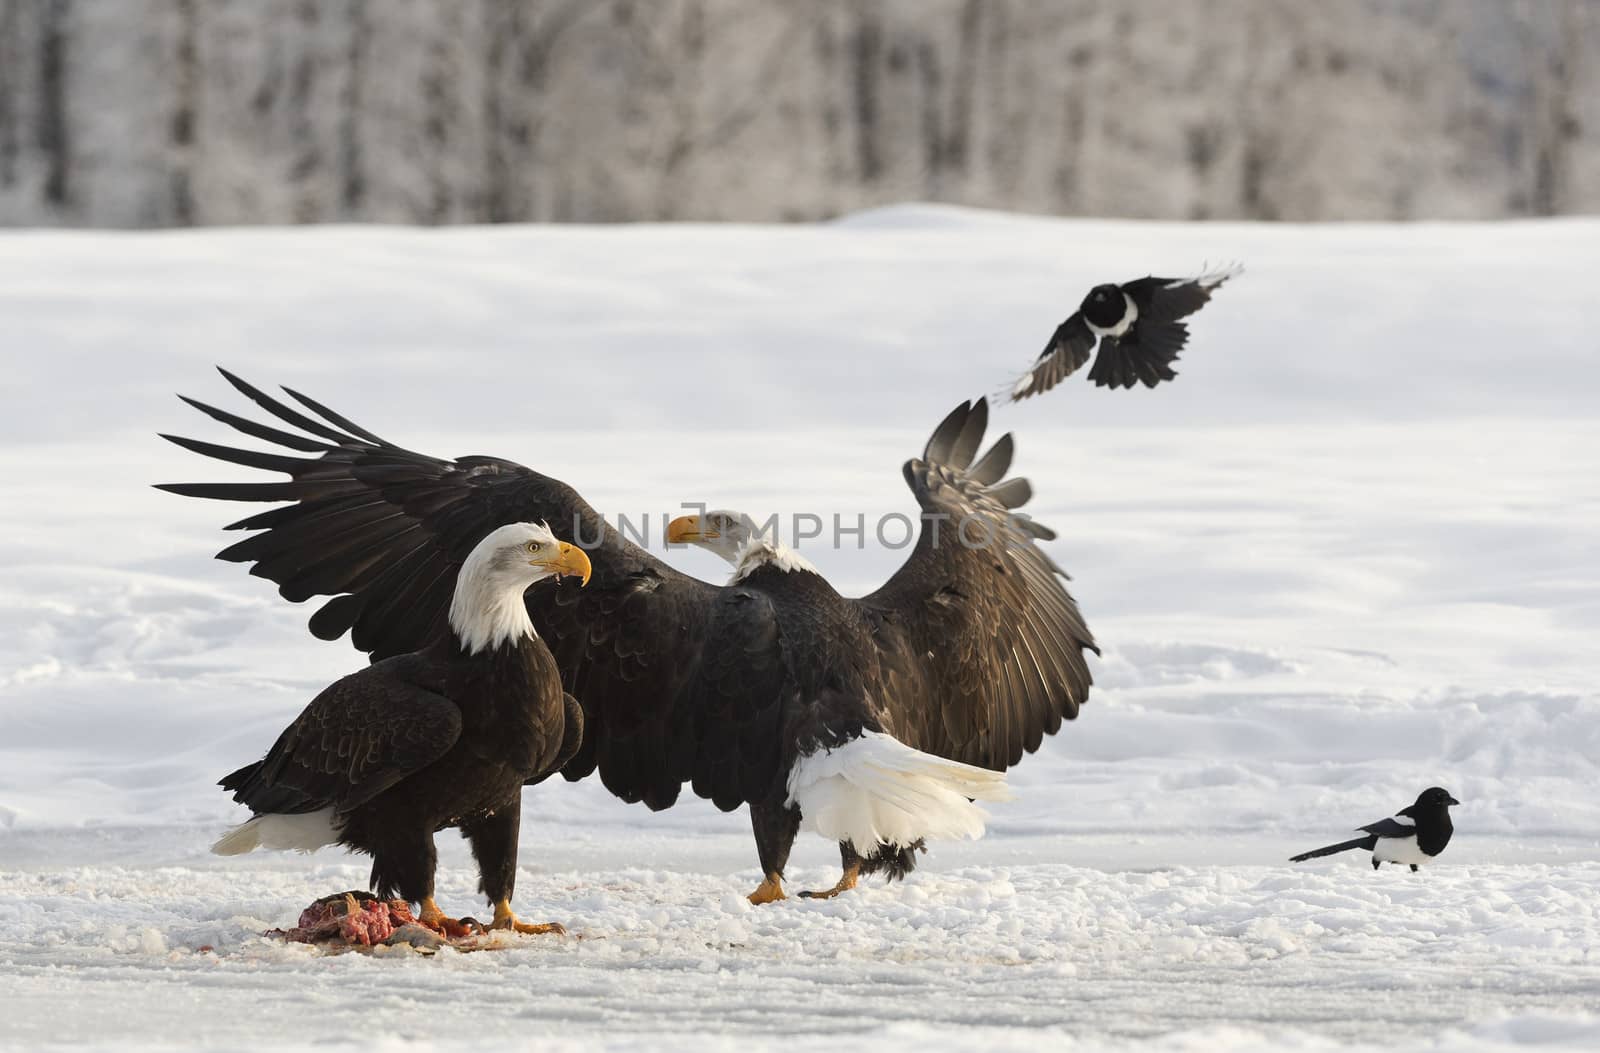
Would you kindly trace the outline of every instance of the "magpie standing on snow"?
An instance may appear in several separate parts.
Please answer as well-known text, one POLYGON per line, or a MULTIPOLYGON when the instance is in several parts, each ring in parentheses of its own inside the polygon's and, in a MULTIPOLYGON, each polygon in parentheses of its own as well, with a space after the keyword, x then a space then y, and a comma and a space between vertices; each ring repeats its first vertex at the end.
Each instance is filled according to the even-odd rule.
POLYGON ((1183 319, 1199 310, 1210 298, 1213 290, 1241 271, 1235 266, 1185 279, 1146 277, 1119 284, 1104 284, 1093 287, 1076 312, 1057 328, 1033 367, 1013 384, 1008 397, 1014 402, 1049 390, 1086 363, 1098 340, 1100 349, 1088 377, 1098 386, 1131 388, 1139 381, 1150 387, 1177 376, 1171 365, 1185 345, 1188 333, 1183 319))
POLYGON ((1372 867, 1378 870, 1383 862, 1408 864, 1414 873, 1420 864, 1430 861, 1442 852, 1451 839, 1453 828, 1448 809, 1461 803, 1443 788, 1433 787, 1424 791, 1413 804, 1398 812, 1396 816, 1360 828, 1367 836, 1309 851, 1290 858, 1293 863, 1357 848, 1372 850, 1372 867), (1410 819, 1410 824, 1399 821, 1399 817, 1410 819))

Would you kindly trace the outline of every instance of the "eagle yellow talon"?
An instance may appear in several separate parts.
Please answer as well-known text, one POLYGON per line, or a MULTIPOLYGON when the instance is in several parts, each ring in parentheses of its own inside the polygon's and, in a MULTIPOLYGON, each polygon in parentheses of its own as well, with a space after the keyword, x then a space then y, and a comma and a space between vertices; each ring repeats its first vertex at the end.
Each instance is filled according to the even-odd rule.
POLYGON ((508 930, 527 935, 567 935, 567 930, 560 923, 533 924, 519 921, 506 900, 495 904, 495 916, 490 926, 490 930, 508 930))
POLYGON ((449 939, 461 938, 482 930, 481 926, 473 919, 456 919, 445 914, 430 896, 421 902, 417 920, 424 926, 437 932, 449 939))
POLYGON ((802 898, 811 898, 826 899, 833 898, 844 892, 849 891, 855 888, 859 877, 859 866, 852 866, 845 870, 837 883, 831 889, 820 891, 803 891, 798 894, 802 898))
POLYGON ((754 905, 760 905, 783 900, 787 898, 782 886, 781 876, 774 874, 768 874, 760 886, 748 896, 749 902, 754 905))

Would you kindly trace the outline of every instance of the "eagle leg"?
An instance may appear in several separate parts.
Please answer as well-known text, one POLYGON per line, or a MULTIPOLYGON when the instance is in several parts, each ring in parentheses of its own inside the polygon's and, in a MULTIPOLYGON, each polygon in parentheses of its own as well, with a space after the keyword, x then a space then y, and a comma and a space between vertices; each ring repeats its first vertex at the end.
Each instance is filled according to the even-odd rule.
POLYGON ((759 905, 787 899, 783 886, 783 872, 800 824, 801 817, 798 809, 770 801, 762 804, 750 804, 750 814, 759 860, 764 876, 763 882, 748 898, 752 904, 759 905))
POLYGON ((831 899, 856 887, 860 872, 860 863, 855 863, 846 868, 838 882, 831 889, 820 891, 803 891, 798 894, 802 898, 831 899))
POLYGON ((421 901, 418 922, 450 939, 468 936, 482 931, 482 926, 473 919, 457 919, 444 914, 430 895, 421 901))
POLYGON ((566 935, 566 929, 559 923, 536 924, 524 923, 517 919, 507 900, 503 899, 495 903, 495 914, 490 926, 490 930, 508 930, 527 935, 566 935))
POLYGON ((492 811, 464 822, 459 827, 468 840, 480 870, 479 888, 494 905, 494 916, 488 928, 492 930, 507 930, 530 935, 550 934, 565 935, 566 929, 558 924, 530 924, 519 921, 510 906, 514 890, 520 819, 520 794, 492 811))
POLYGON ((760 905, 783 900, 787 898, 783 888, 781 875, 774 873, 768 873, 759 887, 748 896, 748 901, 754 905, 760 905))

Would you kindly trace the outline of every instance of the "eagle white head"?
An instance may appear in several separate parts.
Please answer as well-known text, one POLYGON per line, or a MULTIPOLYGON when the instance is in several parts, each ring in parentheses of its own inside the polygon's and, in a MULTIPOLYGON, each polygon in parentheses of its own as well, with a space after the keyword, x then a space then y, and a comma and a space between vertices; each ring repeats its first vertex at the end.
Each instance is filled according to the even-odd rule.
POLYGON ((743 513, 727 510, 711 510, 699 515, 688 515, 675 518, 667 526, 666 541, 675 544, 692 544, 712 552, 730 563, 736 564, 741 551, 752 539, 762 535, 753 520, 743 513))
POLYGON ((738 582, 760 565, 771 564, 785 571, 799 570, 817 572, 810 563, 776 539, 766 537, 749 515, 732 510, 712 510, 699 515, 682 516, 669 521, 666 540, 673 544, 693 544, 716 554, 734 567, 731 582, 738 582))
POLYGON ((556 538, 546 525, 530 523, 513 523, 495 529, 475 546, 460 569, 449 612, 449 624, 468 654, 535 635, 522 595, 528 587, 546 578, 573 575, 586 584, 591 574, 591 564, 584 550, 556 538))

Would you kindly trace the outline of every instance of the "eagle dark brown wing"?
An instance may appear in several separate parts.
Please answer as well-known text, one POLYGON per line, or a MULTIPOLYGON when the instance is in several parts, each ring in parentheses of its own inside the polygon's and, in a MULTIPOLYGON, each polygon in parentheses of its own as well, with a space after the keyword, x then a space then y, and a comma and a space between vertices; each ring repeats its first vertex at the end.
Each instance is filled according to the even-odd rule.
POLYGON ((442 757, 458 740, 463 722, 458 706, 439 692, 442 682, 430 659, 421 655, 407 655, 382 661, 342 678, 323 690, 279 737, 264 759, 224 778, 220 785, 234 792, 234 799, 260 813, 292 814, 330 807, 341 815, 361 805, 442 757))
POLYGON ((1098 650, 1076 604, 1063 585, 1066 576, 1036 543, 1055 534, 1016 512, 1032 495, 1025 478, 1004 479, 1015 447, 1007 434, 974 461, 986 428, 987 402, 960 405, 937 427, 921 458, 908 461, 903 472, 923 511, 923 527, 909 559, 883 587, 858 601, 880 619, 885 647, 898 652, 896 680, 886 704, 896 735, 914 747, 952 759, 1003 771, 1077 715, 1093 681, 1083 651, 1098 650))
POLYGON ((164 484, 161 489, 198 498, 287 503, 228 526, 257 533, 217 554, 221 559, 252 564, 251 573, 277 583, 285 599, 332 596, 311 618, 312 633, 329 640, 348 632, 355 646, 379 659, 420 649, 447 631, 447 613, 458 570, 476 542, 500 525, 524 521, 545 522, 556 536, 586 549, 594 569, 587 588, 567 581, 528 591, 526 602, 535 627, 557 660, 565 687, 584 707, 584 738, 563 774, 575 780, 598 769, 606 787, 623 799, 662 809, 674 803, 684 782, 725 810, 769 793, 777 776, 784 667, 771 602, 747 589, 718 587, 677 572, 622 536, 567 484, 505 459, 477 456, 446 460, 397 447, 302 394, 288 394, 321 419, 309 417, 224 371, 229 383, 294 432, 186 399, 191 405, 232 428, 304 456, 258 452, 167 435, 170 441, 207 457, 287 475, 286 482, 164 484))

